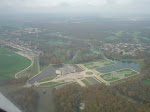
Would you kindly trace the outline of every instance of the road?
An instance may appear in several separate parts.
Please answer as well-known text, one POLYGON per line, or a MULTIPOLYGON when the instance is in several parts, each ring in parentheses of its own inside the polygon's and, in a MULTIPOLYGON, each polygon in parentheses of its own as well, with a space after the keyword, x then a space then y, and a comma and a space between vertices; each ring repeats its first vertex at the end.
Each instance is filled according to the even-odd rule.
POLYGON ((37 56, 37 60, 38 72, 39 74, 40 70, 39 60, 39 56, 37 56))
MULTIPOLYGON (((109 82, 108 82, 101 78, 98 74, 102 74, 101 73, 94 69, 90 69, 86 68, 83 64, 79 64, 80 67, 84 69, 84 71, 79 74, 82 74, 82 76, 87 77, 88 77, 90 76, 85 73, 88 72, 92 72, 94 74, 91 76, 94 76, 99 80, 107 85, 109 85, 109 82)), ((82 86, 81 83, 80 85, 82 86)))
POLYGON ((36 112, 54 112, 54 105, 52 96, 52 92, 51 88, 36 88, 36 89, 38 92, 40 97, 39 100, 38 107, 38 111, 36 112), (43 93, 44 92, 46 93, 43 93))

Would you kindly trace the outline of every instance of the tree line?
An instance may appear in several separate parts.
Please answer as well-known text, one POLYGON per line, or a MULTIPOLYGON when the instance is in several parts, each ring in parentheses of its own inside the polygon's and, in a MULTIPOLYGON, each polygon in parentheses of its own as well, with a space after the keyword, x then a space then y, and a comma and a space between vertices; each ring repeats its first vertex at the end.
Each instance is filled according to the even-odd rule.
MULTIPOLYGON (((62 88, 58 90, 55 90, 53 94, 55 99, 56 108, 56 112, 146 112, 150 111, 150 103, 145 103, 141 101, 140 101, 130 98, 130 94, 131 93, 126 91, 129 95, 128 97, 124 96, 117 88, 118 87, 112 87, 106 86, 102 84, 100 85, 96 85, 84 88, 82 88, 74 84, 62 88), (85 106, 84 110, 81 111, 80 108, 80 104, 84 102, 85 106)), ((133 93, 132 94, 133 96, 133 93)))

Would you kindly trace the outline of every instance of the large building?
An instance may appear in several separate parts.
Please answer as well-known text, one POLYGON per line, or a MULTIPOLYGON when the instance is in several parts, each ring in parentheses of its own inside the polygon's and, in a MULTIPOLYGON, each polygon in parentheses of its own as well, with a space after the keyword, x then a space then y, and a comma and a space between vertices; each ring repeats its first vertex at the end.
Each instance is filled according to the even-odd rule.
POLYGON ((74 73, 76 71, 74 67, 72 66, 66 66, 62 68, 61 68, 58 70, 56 70, 56 74, 59 75, 65 75, 70 73, 74 73))

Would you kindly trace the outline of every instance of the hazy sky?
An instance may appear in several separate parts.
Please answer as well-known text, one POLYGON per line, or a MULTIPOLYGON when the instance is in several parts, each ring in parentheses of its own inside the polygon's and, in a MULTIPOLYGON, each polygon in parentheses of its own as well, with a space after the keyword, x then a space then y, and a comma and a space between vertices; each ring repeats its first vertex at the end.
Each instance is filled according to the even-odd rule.
POLYGON ((88 13, 86 12, 92 13, 96 13, 109 15, 118 14, 150 14, 150 0, 0 0, 0 13, 4 13, 23 12, 38 12, 42 13, 55 12, 75 13, 73 12, 80 13, 88 13))

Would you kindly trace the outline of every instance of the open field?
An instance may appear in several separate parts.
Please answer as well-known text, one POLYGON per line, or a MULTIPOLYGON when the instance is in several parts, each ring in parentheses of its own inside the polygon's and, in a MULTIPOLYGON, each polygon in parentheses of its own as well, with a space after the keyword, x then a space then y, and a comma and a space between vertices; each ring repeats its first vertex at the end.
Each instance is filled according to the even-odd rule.
POLYGON ((86 72, 87 75, 92 75, 94 73, 92 72, 86 72))
POLYGON ((109 40, 114 40, 119 38, 116 36, 109 36, 104 39, 109 40))
POLYGON ((97 81, 97 80, 92 77, 88 77, 84 78, 92 85, 99 84, 101 83, 97 81))
POLYGON ((0 22, 0 26, 4 26, 15 27, 15 28, 20 27, 28 27, 22 23, 17 21, 17 22, 12 21, 14 22, 9 21, 11 22, 6 21, 8 22, 4 21, 2 22, 0 22))
POLYGON ((2 48, 0 48, 0 77, 5 78, 3 77, 7 78, 10 77, 14 77, 14 74, 24 69, 30 65, 31 64, 31 60, 28 59, 24 57, 10 51, 6 49, 2 48))
POLYGON ((38 73, 38 65, 37 58, 34 58, 33 65, 31 68, 30 72, 29 70, 30 77, 32 77, 38 73))
POLYGON ((15 78, 5 75, 0 75, 0 80, 13 79, 15 78))
POLYGON ((91 85, 87 80, 83 79, 84 80, 80 80, 87 86, 90 86, 91 85))
POLYGON ((42 87, 49 87, 54 88, 58 86, 60 86, 66 84, 66 82, 47 82, 49 83, 44 83, 39 86, 42 87))
POLYGON ((85 64, 83 65, 89 69, 95 69, 104 67, 109 66, 116 64, 115 62, 109 60, 103 59, 105 60, 100 60, 96 62, 93 62, 85 64))
POLYGON ((52 77, 45 78, 41 80, 37 81, 39 82, 43 82, 52 80, 58 76, 50 76, 52 77))
POLYGON ((39 86, 52 86, 60 83, 58 82, 47 82, 49 83, 44 83, 39 86))
POLYGON ((102 78, 107 81, 115 81, 121 79, 127 78, 128 77, 133 76, 138 74, 139 73, 135 71, 130 69, 122 69, 120 70, 119 70, 107 73, 100 76, 102 78))

